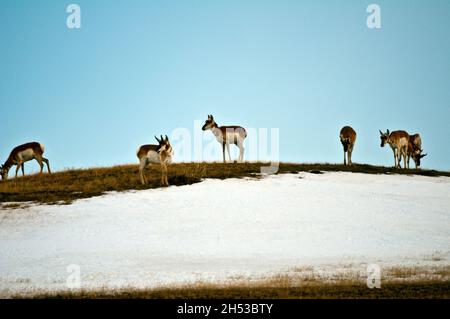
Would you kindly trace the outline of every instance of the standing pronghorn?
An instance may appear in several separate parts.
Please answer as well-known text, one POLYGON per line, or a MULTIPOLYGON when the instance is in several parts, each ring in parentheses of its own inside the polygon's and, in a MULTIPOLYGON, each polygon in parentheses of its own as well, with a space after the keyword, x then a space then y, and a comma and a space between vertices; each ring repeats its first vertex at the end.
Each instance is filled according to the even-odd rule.
POLYGON ((394 154, 395 168, 400 168, 400 158, 403 154, 404 164, 404 168, 407 169, 407 152, 409 141, 409 134, 405 131, 400 130, 398 131, 394 131, 390 133, 388 129, 386 133, 384 133, 380 130, 381 147, 384 147, 388 143, 392 149, 394 154))
POLYGON ((1 175, 3 179, 7 179, 10 168, 14 165, 16 166, 15 178, 17 178, 18 172, 20 168, 24 177, 24 163, 31 160, 35 159, 39 163, 40 167, 40 172, 42 175, 44 165, 43 163, 47 164, 48 173, 51 173, 48 159, 43 157, 44 149, 44 145, 36 142, 31 142, 15 147, 11 152, 8 158, 4 164, 0 166, 1 170, 1 175))
POLYGON ((230 150, 229 149, 229 144, 234 144, 238 146, 240 151, 238 161, 241 162, 243 161, 244 151, 244 141, 247 136, 247 132, 243 127, 239 126, 219 126, 214 120, 213 115, 208 115, 208 118, 202 128, 203 131, 210 129, 216 138, 218 142, 222 144, 223 156, 223 162, 226 163, 225 154, 225 146, 227 149, 228 155, 231 162, 230 150))
POLYGON ((161 179, 161 184, 164 186, 168 186, 167 167, 172 161, 173 153, 174 153, 169 141, 167 135, 163 139, 162 134, 159 140, 155 135, 155 139, 158 141, 159 145, 155 145, 149 144, 140 146, 137 152, 137 156, 140 162, 139 171, 140 179, 142 184, 145 185, 147 182, 147 178, 145 177, 144 170, 149 164, 160 164, 162 172, 161 179))
POLYGON ((353 148, 355 144, 357 135, 353 128, 349 126, 346 126, 341 129, 340 134, 340 140, 343 146, 344 154, 344 165, 347 165, 346 157, 346 153, 347 153, 348 161, 348 165, 352 165, 352 154, 353 148))
POLYGON ((409 135, 409 141, 407 151, 407 165, 409 169, 409 166, 410 158, 412 158, 415 164, 415 168, 417 169, 420 167, 421 163, 421 158, 422 158, 428 155, 426 154, 421 155, 423 151, 422 147, 422 143, 420 134, 409 135))

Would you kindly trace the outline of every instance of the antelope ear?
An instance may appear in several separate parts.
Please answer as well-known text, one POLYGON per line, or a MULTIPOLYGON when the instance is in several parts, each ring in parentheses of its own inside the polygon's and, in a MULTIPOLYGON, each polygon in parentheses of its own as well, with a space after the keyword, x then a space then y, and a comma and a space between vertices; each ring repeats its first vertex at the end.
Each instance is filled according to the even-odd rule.
POLYGON ((387 131, 387 135, 390 135, 390 132, 388 128, 387 131))
POLYGON ((213 116, 211 114, 210 116, 211 120, 213 120, 213 116))
POLYGON ((169 139, 167 135, 166 134, 165 137, 165 141, 167 141, 168 143, 169 139))
POLYGON ((157 138, 159 137, 154 136, 155 138, 158 142, 158 143, 162 142, 157 138))
POLYGON ((208 115, 208 119, 211 119, 211 115, 208 115))

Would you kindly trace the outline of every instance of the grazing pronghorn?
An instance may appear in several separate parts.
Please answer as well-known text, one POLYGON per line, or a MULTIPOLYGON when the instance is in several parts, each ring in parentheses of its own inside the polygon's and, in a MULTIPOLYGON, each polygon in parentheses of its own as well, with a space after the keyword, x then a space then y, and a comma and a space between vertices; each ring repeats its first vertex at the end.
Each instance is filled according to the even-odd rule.
POLYGON ((344 154, 344 165, 347 165, 346 154, 347 152, 348 161, 348 165, 352 165, 352 153, 356 140, 357 135, 353 128, 349 126, 346 126, 341 129, 340 134, 340 140, 343 146, 344 154))
POLYGON ((226 163, 225 154, 225 146, 227 149, 228 155, 231 162, 231 160, 229 145, 234 144, 238 146, 240 151, 238 161, 241 162, 243 161, 244 151, 244 140, 247 136, 247 132, 243 127, 239 126, 219 126, 214 120, 213 115, 208 115, 208 118, 202 128, 203 131, 210 129, 216 138, 218 142, 222 144, 223 156, 223 162, 226 163))
POLYGON ((409 135, 409 141, 407 151, 407 165, 409 169, 409 166, 410 158, 412 158, 415 164, 415 168, 417 169, 420 167, 421 163, 421 159, 426 156, 428 155, 426 154, 422 154, 423 150, 422 147, 422 143, 420 134, 409 135))
POLYGON ((44 165, 43 163, 47 164, 48 173, 51 173, 48 159, 43 157, 44 149, 44 145, 36 142, 31 142, 15 147, 11 152, 8 158, 4 164, 0 166, 2 179, 6 180, 8 178, 8 174, 10 169, 13 165, 17 165, 16 166, 15 178, 17 178, 18 172, 21 167, 23 176, 25 175, 24 170, 24 163, 31 160, 35 159, 39 163, 40 167, 40 172, 42 175, 44 165))
POLYGON ((174 153, 169 141, 167 135, 163 139, 162 134, 159 140, 155 135, 155 139, 160 143, 156 145, 149 144, 140 146, 137 152, 137 156, 140 162, 139 170, 140 180, 143 185, 147 184, 147 178, 145 177, 144 170, 149 164, 160 164, 162 172, 161 179, 161 184, 164 186, 168 186, 167 167, 172 161, 173 153, 174 153))
POLYGON ((395 168, 400 168, 400 158, 403 154, 404 162, 404 168, 407 169, 407 152, 409 141, 409 134, 405 131, 400 130, 391 132, 388 129, 385 134, 380 130, 381 147, 383 147, 388 143, 392 149, 394 154, 395 168))

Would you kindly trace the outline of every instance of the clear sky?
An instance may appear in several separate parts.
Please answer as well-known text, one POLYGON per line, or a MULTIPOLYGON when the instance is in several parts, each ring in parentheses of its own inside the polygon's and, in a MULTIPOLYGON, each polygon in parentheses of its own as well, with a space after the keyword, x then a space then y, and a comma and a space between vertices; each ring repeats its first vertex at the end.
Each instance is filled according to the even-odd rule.
MULTIPOLYGON (((296 162, 342 162, 342 149, 338 136, 341 127, 350 124, 359 134, 353 157, 354 162, 393 166, 392 152, 387 147, 381 150, 378 129, 404 129, 411 133, 421 132, 426 156, 423 167, 450 170, 450 0, 345 1, 183 0, 158 1, 120 0, 36 1, 2 0, 0 4, 0 104, 2 119, 0 125, 0 161, 4 162, 13 146, 35 140, 45 144, 47 157, 55 169, 137 163, 135 152, 139 145, 154 142, 154 134, 168 134, 181 127, 194 131, 194 120, 205 121, 207 114, 213 114, 220 125, 233 124, 256 128, 280 128, 280 160, 296 162), (382 29, 376 30, 366 27, 366 8, 372 2, 381 6, 382 29), (81 6, 81 29, 68 29, 66 8, 71 2, 81 6)), ((27 164, 27 171, 36 170, 37 164, 27 164)), ((205 139, 212 134, 204 132, 205 139)))

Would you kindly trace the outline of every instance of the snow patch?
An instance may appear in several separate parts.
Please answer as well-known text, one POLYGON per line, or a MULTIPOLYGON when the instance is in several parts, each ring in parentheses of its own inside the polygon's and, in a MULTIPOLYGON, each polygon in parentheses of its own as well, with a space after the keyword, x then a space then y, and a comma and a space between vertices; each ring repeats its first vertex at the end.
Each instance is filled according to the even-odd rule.
POLYGON ((128 287, 142 288, 199 281, 218 281, 236 277, 257 278, 299 267, 313 266, 328 272, 348 264, 359 271, 365 271, 366 264, 375 263, 385 266, 449 265, 450 256, 450 178, 394 175, 377 175, 337 172, 318 175, 307 173, 268 176, 262 179, 247 179, 207 180, 193 185, 109 194, 99 197, 79 200, 71 205, 34 206, 21 209, 0 211, 0 296, 37 289, 48 290, 66 289, 67 265, 74 264, 81 266, 81 288, 128 287))

